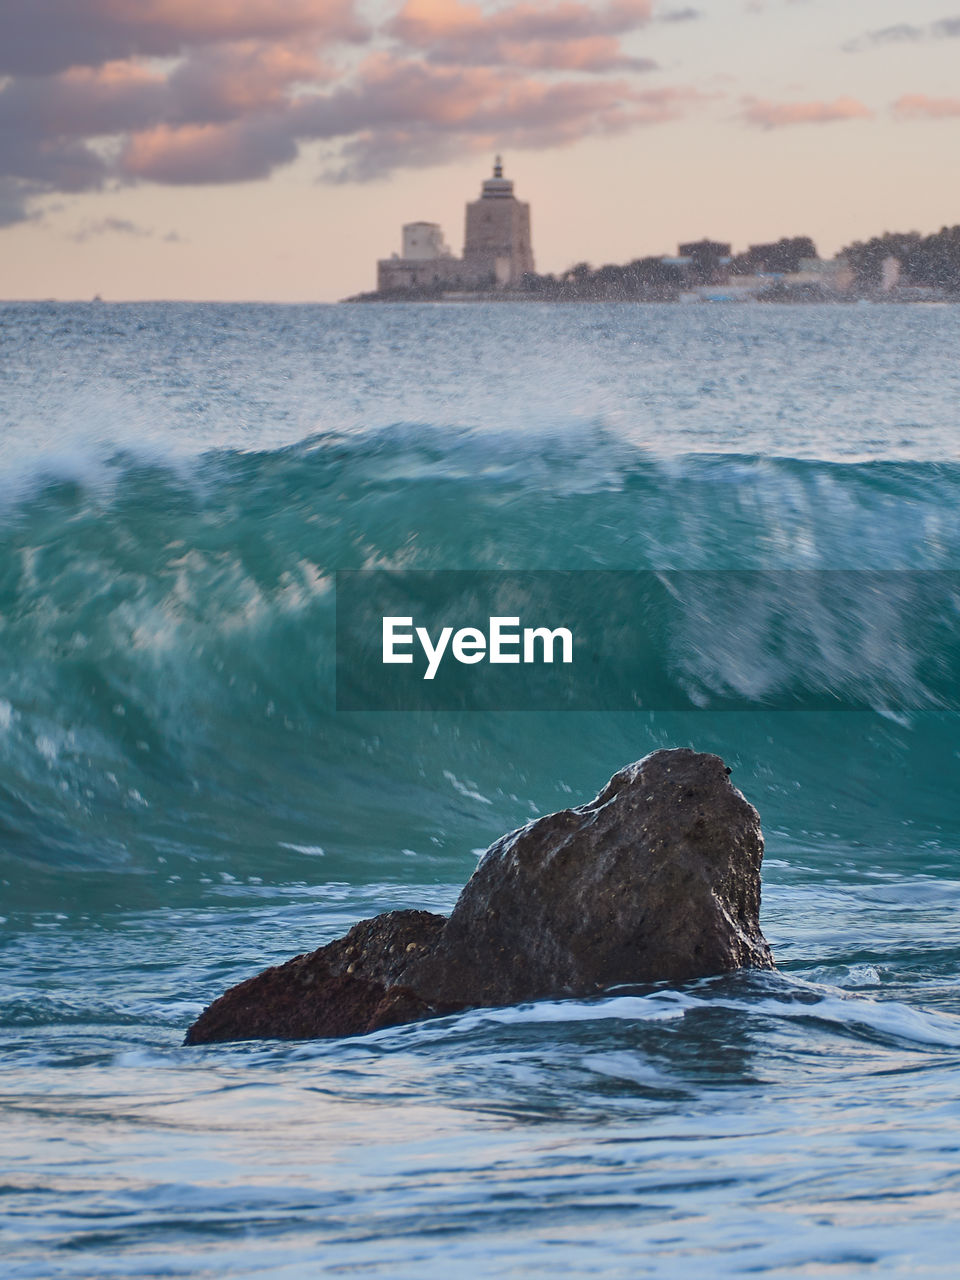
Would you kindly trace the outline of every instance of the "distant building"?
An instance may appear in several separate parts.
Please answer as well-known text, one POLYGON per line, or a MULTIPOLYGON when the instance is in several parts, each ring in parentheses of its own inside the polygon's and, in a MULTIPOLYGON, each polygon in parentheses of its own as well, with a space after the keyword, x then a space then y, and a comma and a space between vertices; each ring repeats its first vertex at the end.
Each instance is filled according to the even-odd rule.
POLYGON ((504 178, 501 158, 497 155, 492 178, 483 181, 480 199, 469 203, 466 208, 464 263, 477 276, 492 275, 499 284, 513 284, 523 275, 534 271, 530 224, 530 205, 515 198, 512 181, 504 178))
POLYGON ((445 243, 442 230, 438 224, 426 222, 414 222, 402 226, 402 258, 409 260, 424 261, 438 259, 447 259, 453 256, 445 243))
POLYGON ((730 257, 732 246, 728 243, 712 241, 708 239, 682 244, 678 246, 680 256, 688 257, 696 259, 717 260, 730 257))
POLYGON ((796 274, 788 279, 796 283, 818 283, 833 293, 845 293, 851 289, 855 281, 855 275, 847 260, 842 255, 832 259, 806 258, 800 260, 796 274))
POLYGON ((378 290, 385 291, 436 286, 444 283, 455 274, 455 269, 461 265, 452 255, 444 240, 442 230, 438 224, 420 221, 403 225, 402 231, 402 254, 378 262, 378 290))
POLYGON ((884 293, 889 293, 900 283, 902 271, 902 265, 899 259, 892 255, 888 255, 881 263, 881 279, 880 290, 884 293))
POLYGON ((530 228, 530 205, 515 198, 512 181, 503 177, 502 160, 497 156, 492 177, 483 182, 480 198, 466 205, 464 254, 462 258, 454 257, 446 245, 440 225, 422 221, 405 224, 402 231, 402 254, 378 261, 377 288, 380 292, 425 288, 468 289, 486 285, 501 286, 515 284, 522 275, 534 270, 530 228))

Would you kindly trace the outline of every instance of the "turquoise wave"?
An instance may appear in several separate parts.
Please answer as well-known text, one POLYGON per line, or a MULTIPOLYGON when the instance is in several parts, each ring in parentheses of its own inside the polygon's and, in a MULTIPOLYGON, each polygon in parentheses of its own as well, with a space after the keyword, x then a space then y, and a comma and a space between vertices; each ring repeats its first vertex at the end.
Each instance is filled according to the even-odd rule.
MULTIPOLYGON (((690 745, 722 753, 763 816, 770 849, 791 850, 820 869, 840 857, 903 869, 914 853, 927 871, 948 866, 960 834, 956 717, 945 712, 501 713, 336 714, 333 702, 334 570, 347 568, 640 569, 955 569, 960 567, 960 466, 906 462, 835 463, 716 454, 662 459, 589 429, 563 438, 498 436, 401 425, 373 436, 320 436, 295 447, 267 452, 222 451, 174 461, 121 453, 45 462, 29 475, 0 475, 0 877, 14 906, 81 901, 94 911, 117 902, 151 905, 191 901, 211 879, 236 892, 314 881, 460 881, 469 873, 478 847, 537 813, 590 798, 615 768, 661 745, 690 745)), ((757 620, 757 661, 768 638, 757 620)), ((903 659, 891 635, 891 671, 903 659)))

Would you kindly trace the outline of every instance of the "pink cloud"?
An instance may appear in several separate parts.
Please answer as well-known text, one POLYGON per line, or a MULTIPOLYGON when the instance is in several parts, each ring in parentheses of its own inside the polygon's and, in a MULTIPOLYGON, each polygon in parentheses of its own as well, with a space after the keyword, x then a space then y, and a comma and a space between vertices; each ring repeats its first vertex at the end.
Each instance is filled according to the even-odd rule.
POLYGON ((485 12, 480 5, 459 0, 405 0, 403 7, 391 26, 392 31, 412 44, 429 44, 452 35, 493 31, 501 32, 516 38, 548 39, 607 33, 622 33, 634 29, 650 20, 653 6, 652 0, 613 0, 600 6, 568 0, 550 4, 542 0, 538 3, 520 2, 493 12, 485 12))
POLYGON ((462 65, 520 65, 529 67, 602 71, 614 68, 650 69, 654 64, 647 59, 632 59, 621 51, 618 37, 644 26, 651 18, 652 0, 612 0, 604 5, 581 3, 574 0, 523 2, 490 12, 467 0, 407 0, 387 30, 408 47, 423 51, 432 61, 462 65))
POLYGON ((222 183, 263 178, 294 159, 304 141, 325 143, 325 178, 361 181, 404 167, 431 164, 493 147, 551 147, 676 119, 701 105, 708 95, 683 85, 642 91, 634 74, 655 64, 624 52, 620 40, 651 20, 655 0, 508 0, 492 11, 471 0, 395 0, 395 17, 382 20, 380 51, 339 71, 332 61, 345 44, 374 38, 359 17, 360 0, 0 0, 0 223, 29 215, 29 201, 47 193, 96 189, 112 179, 180 184, 222 183), (167 71, 145 61, 150 55, 177 59, 167 71))
POLYGON ((123 134, 150 126, 225 122, 284 105, 290 86, 307 80, 314 84, 332 74, 315 55, 283 45, 247 41, 199 49, 167 76, 135 62, 112 61, 97 68, 75 67, 51 77, 17 77, 0 91, 0 128, 43 140, 51 136, 76 137, 123 134))
POLYGON ((567 115, 570 109, 582 115, 615 107, 636 111, 646 122, 676 118, 687 108, 705 101, 708 96, 690 87, 640 91, 631 80, 557 81, 543 80, 516 70, 483 67, 453 68, 435 66, 420 60, 381 53, 370 57, 360 68, 355 81, 328 94, 304 96, 294 105, 302 126, 316 137, 346 134, 378 124, 398 124, 409 121, 484 130, 494 121, 499 128, 523 123, 533 110, 541 120, 567 115))
MULTIPOLYGON (((498 42, 495 52, 497 60, 509 65, 541 70, 576 70, 590 72, 603 72, 616 70, 651 71, 657 68, 656 62, 650 59, 629 57, 622 52, 619 40, 609 36, 598 35, 566 40, 514 41, 506 38, 498 42)), ((485 60, 484 55, 478 55, 477 62, 485 60)))
POLYGON ((366 61, 355 84, 328 94, 302 98, 293 107, 299 137, 344 138, 343 166, 334 173, 341 179, 369 179, 401 166, 434 163, 471 150, 478 139, 487 151, 493 139, 510 148, 559 146, 593 135, 609 134, 676 119, 705 102, 707 96, 690 87, 641 90, 628 79, 545 81, 517 70, 508 72, 482 67, 454 69, 381 54, 366 61))
POLYGON ((858 118, 871 118, 874 113, 862 103, 850 97, 842 96, 829 102, 819 101, 792 103, 780 103, 756 99, 746 99, 741 116, 747 123, 767 129, 806 124, 823 124, 858 118))
POLYGON ((132 134, 120 157, 120 171, 125 176, 172 184, 228 183, 263 178, 280 165, 296 158, 297 148, 282 119, 272 120, 267 119, 219 124, 187 125, 174 128, 164 124, 132 134))
POLYGON ((264 108, 278 108, 285 102, 289 88, 298 83, 316 83, 330 78, 333 73, 314 53, 291 44, 259 42, 250 40, 208 47, 198 50, 170 75, 169 85, 175 116, 183 122, 230 120, 264 108))
POLYGON ((940 119, 960 116, 960 98, 934 98, 921 94, 908 94, 900 97, 893 105, 894 113, 904 119, 940 119))
POLYGON ((365 180, 405 165, 433 163, 476 146, 488 151, 493 139, 513 148, 565 145, 591 135, 607 135, 678 118, 704 98, 694 89, 638 90, 631 81, 620 79, 548 82, 520 72, 478 67, 454 70, 382 53, 367 59, 351 86, 279 101, 276 108, 225 122, 160 123, 132 132, 120 156, 119 171, 124 177, 171 183, 229 182, 261 177, 295 157, 299 141, 314 139, 345 142, 343 163, 334 176, 365 180))

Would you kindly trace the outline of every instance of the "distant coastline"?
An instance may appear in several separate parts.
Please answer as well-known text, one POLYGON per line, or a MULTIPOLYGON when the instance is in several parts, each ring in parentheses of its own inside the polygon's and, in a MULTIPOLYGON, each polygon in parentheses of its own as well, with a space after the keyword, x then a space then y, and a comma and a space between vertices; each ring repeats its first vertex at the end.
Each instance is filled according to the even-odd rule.
POLYGON ((888 233, 846 246, 833 259, 821 259, 810 237, 785 238, 732 255, 730 245, 709 239, 680 245, 676 256, 647 257, 623 265, 609 264, 596 268, 582 262, 557 275, 527 271, 513 279, 498 279, 494 272, 465 282, 439 278, 356 294, 342 301, 401 303, 421 302, 690 303, 719 302, 808 304, 874 302, 887 304, 960 303, 960 225, 925 236, 916 231, 888 233))
POLYGON ((340 300, 340 305, 376 303, 391 305, 425 304, 448 305, 461 304, 478 305, 531 304, 569 306, 594 306, 603 304, 634 305, 683 305, 688 301, 709 304, 725 303, 736 306, 749 304, 814 305, 850 306, 863 303, 885 305, 945 306, 960 303, 960 295, 941 296, 858 296, 854 295, 832 296, 768 296, 747 299, 720 297, 690 300, 684 299, 616 296, 590 297, 565 296, 547 297, 517 290, 464 291, 460 292, 424 288, 386 293, 372 292, 349 296, 340 300))

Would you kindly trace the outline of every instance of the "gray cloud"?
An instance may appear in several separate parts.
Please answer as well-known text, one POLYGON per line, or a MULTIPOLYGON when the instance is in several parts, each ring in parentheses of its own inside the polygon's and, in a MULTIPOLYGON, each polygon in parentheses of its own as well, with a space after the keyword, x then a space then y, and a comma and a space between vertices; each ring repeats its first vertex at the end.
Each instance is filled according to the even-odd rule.
POLYGON ((149 238, 154 235, 154 231, 142 227, 127 219, 108 216, 98 220, 85 223, 79 230, 72 234, 70 238, 79 243, 83 243, 93 238, 105 235, 116 234, 139 238, 149 238))
POLYGON ((167 77, 135 62, 113 62, 99 68, 75 67, 50 77, 11 77, 0 91, 0 177, 9 179, 4 207, 7 224, 25 216, 29 200, 56 190, 78 191, 98 189, 109 176, 177 183, 235 181, 266 176, 275 167, 295 158, 297 147, 284 118, 289 104, 285 89, 309 74, 319 77, 323 71, 315 56, 274 44, 246 42, 195 51, 167 77), (126 144, 112 148, 121 158, 109 163, 89 139, 126 138, 126 144), (218 131, 190 127, 214 124, 225 126, 218 131))
POLYGON ((120 3, 116 0, 2 0, 0 7, 0 74, 46 75, 77 65, 93 66, 137 56, 176 56, 191 47, 248 39, 282 39, 308 34, 331 40, 363 41, 369 37, 369 29, 356 15, 355 0, 222 0, 215 4, 199 0, 191 5, 182 0, 138 0, 134 3, 120 3))
POLYGON ((80 192, 100 188, 108 176, 109 171, 104 159, 85 143, 73 140, 47 139, 40 146, 34 136, 0 130, 0 225, 7 225, 30 217, 30 201, 57 192, 80 192))
POLYGON ((224 122, 245 117, 262 110, 282 108, 286 104, 288 90, 296 83, 316 83, 328 78, 330 72, 313 53, 282 44, 247 41, 197 50, 172 73, 168 83, 169 100, 164 117, 167 121, 185 123, 224 122))
MULTIPOLYGON (((144 227, 128 219, 111 216, 107 216, 102 218, 85 222, 70 238, 78 243, 83 243, 102 236, 117 235, 133 238, 157 238, 157 233, 151 228, 144 227)), ((160 237, 164 243, 184 243, 177 231, 171 231, 160 237)))
POLYGON ((18 135, 41 143, 50 138, 78 138, 110 135, 118 131, 146 127, 169 109, 169 86, 164 78, 131 64, 115 64, 107 74, 83 67, 56 76, 12 78, 0 92, 0 138, 18 135))
POLYGON ((110 164, 87 140, 116 132, 118 128, 137 128, 149 122, 159 106, 158 89, 151 78, 131 67, 130 74, 108 85, 101 83, 94 72, 83 70, 59 77, 11 79, 0 92, 0 182, 4 182, 4 223, 25 219, 32 200, 54 192, 78 192, 99 189, 111 174, 110 164))
POLYGON ((30 212, 29 202, 37 197, 47 194, 50 189, 47 185, 9 176, 0 176, 0 228, 31 220, 39 220, 40 214, 30 212))
POLYGON ((841 46, 845 52, 855 53, 892 44, 916 43, 921 41, 947 39, 960 37, 960 17, 948 17, 923 26, 903 23, 867 32, 841 46))

